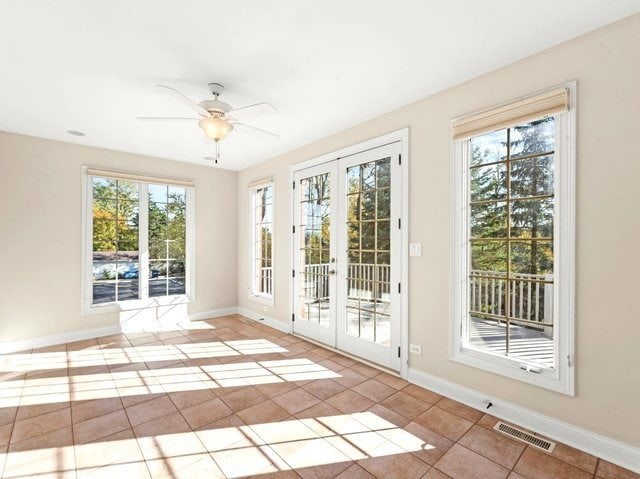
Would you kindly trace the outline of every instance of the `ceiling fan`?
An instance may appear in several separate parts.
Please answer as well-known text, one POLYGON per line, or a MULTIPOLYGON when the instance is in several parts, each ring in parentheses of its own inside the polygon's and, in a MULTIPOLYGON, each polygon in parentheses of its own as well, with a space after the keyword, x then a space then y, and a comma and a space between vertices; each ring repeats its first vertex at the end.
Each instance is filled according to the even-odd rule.
POLYGON ((241 122, 240 120, 275 114, 276 110, 272 105, 266 102, 262 102, 237 108, 219 100, 219 95, 224 91, 224 86, 218 83, 209 83, 208 87, 214 98, 196 102, 172 87, 161 85, 157 87, 164 89, 190 107, 198 115, 193 117, 137 117, 142 121, 197 121, 207 138, 215 141, 215 157, 205 157, 205 159, 212 159, 217 165, 219 157, 219 142, 227 136, 232 130, 243 131, 250 133, 256 133, 278 139, 279 135, 241 122))

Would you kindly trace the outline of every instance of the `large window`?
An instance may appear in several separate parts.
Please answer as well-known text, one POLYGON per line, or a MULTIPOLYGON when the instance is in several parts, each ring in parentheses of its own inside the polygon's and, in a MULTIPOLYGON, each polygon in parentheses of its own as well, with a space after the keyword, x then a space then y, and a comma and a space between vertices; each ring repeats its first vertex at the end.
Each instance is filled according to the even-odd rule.
POLYGON ((87 220, 85 226, 87 238, 85 304, 88 308, 160 297, 186 295, 189 291, 191 273, 189 240, 191 236, 190 208, 192 189, 188 184, 170 184, 147 178, 140 180, 131 175, 121 175, 89 170, 87 174, 87 220))
POLYGON ((252 210, 251 221, 252 236, 251 287, 250 295, 254 299, 273 305, 273 217, 273 181, 269 181, 250 188, 252 210))
POLYGON ((563 88, 476 115, 454 121, 455 149, 455 186, 456 255, 453 334, 453 359, 572 394, 571 364, 573 317, 572 294, 573 236, 572 217, 573 137, 568 89, 563 88))

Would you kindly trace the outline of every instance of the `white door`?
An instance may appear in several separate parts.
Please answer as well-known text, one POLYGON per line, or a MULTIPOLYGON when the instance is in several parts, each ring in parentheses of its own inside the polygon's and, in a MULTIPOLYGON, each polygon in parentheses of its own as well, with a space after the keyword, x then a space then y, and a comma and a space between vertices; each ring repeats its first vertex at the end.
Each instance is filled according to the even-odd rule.
POLYGON ((295 332, 335 347, 336 316, 337 218, 337 163, 331 162, 297 172, 294 177, 294 250, 294 328, 295 332))
POLYGON ((396 142, 300 171, 295 174, 294 207, 296 221, 294 235, 296 258, 294 262, 294 332, 311 338, 394 370, 400 370, 401 312, 401 244, 400 227, 401 199, 400 143, 396 142))

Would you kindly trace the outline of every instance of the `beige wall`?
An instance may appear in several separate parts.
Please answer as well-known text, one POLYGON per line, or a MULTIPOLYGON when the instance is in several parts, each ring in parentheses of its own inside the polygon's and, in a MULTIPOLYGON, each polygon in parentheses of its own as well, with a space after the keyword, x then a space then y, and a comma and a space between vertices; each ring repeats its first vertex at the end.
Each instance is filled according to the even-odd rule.
POLYGON ((238 305, 282 321, 288 321, 290 211, 288 166, 404 127, 410 126, 410 241, 423 243, 423 257, 410 258, 409 342, 423 345, 423 355, 410 357, 410 366, 521 406, 640 447, 640 372, 640 302, 638 296, 640 289, 640 249, 637 245, 640 232, 640 161, 637 143, 640 107, 640 15, 636 15, 530 57, 244 171, 239 174, 238 195, 239 212, 238 305), (577 396, 573 398, 458 364, 448 360, 449 296, 451 241, 449 234, 449 204, 450 120, 454 117, 572 80, 578 80, 577 178, 576 373, 577 396), (264 313, 262 305, 248 299, 249 272, 247 183, 273 174, 276 179, 275 307, 264 313))
POLYGON ((95 328, 118 325, 120 317, 117 313, 81 316, 82 242, 82 166, 86 165, 139 172, 153 175, 192 179, 196 181, 196 271, 195 281, 196 301, 186 306, 189 313, 236 306, 236 287, 237 173, 206 167, 0 132, 0 269, 0 342, 51 335, 95 328))

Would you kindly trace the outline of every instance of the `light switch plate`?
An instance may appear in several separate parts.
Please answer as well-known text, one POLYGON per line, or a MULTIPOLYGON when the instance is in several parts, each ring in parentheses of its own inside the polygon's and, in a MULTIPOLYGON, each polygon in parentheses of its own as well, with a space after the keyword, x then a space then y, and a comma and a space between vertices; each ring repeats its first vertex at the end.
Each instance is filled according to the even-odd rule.
POLYGON ((409 252, 410 256, 421 256, 422 254, 422 244, 420 243, 410 243, 410 248, 409 252))

